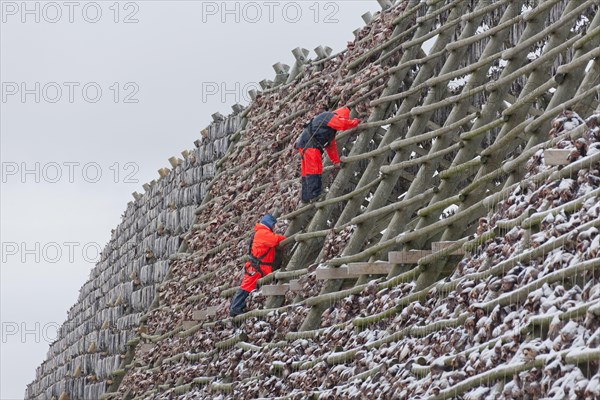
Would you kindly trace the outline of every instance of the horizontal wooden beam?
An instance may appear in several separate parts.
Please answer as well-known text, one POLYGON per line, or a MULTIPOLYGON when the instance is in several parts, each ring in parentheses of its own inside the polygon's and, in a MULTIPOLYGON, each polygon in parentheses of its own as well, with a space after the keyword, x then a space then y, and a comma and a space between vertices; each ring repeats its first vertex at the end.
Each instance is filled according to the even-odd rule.
POLYGON ((267 285, 261 286, 260 290, 260 294, 264 296, 280 296, 284 295, 289 291, 297 292, 302 290, 302 286, 299 280, 295 279, 290 281, 289 284, 267 285))
POLYGON ((562 165, 566 165, 570 163, 568 158, 572 150, 564 149, 545 149, 544 152, 544 164, 549 166, 562 165))
POLYGON ((316 280, 320 280, 345 279, 358 277, 358 275, 350 275, 348 271, 348 267, 342 266, 341 267, 325 268, 316 268, 316 280))
POLYGON ((394 264, 387 262, 359 262, 348 264, 348 275, 387 275, 391 271, 394 264))
POLYGON ((417 264, 420 259, 433 253, 429 250, 410 250, 408 251, 397 251, 388 253, 388 259, 390 263, 395 264, 417 264))
POLYGON ((260 288, 260 293, 264 296, 278 296, 285 295, 288 290, 290 290, 290 285, 288 284, 284 284, 282 285, 265 285, 260 288))
MULTIPOLYGON (((432 249, 433 253, 435 253, 443 250, 457 243, 453 241, 442 241, 440 242, 432 242, 432 249)), ((457 249, 448 255, 464 255, 465 253, 462 247, 457 249)))

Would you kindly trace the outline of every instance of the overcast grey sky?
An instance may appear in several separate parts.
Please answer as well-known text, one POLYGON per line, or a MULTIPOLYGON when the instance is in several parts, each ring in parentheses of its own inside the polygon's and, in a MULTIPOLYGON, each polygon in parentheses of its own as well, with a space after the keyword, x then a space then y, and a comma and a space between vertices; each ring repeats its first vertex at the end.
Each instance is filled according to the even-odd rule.
POLYGON ((293 65, 292 49, 299 46, 312 50, 319 45, 327 45, 339 52, 353 36, 351 31, 363 25, 360 15, 378 9, 377 1, 306 1, 225 2, 195 1, 71 2, 1 1, 0 59, 2 90, 0 125, 2 173, 1 210, 2 265, 0 271, 1 319, 2 323, 0 399, 22 398, 26 386, 34 377, 35 369, 45 358, 46 352, 68 310, 77 300, 78 290, 87 279, 97 257, 97 250, 106 244, 134 190, 142 192, 142 184, 158 177, 157 169, 168 166, 167 158, 191 147, 200 130, 211 122, 211 113, 229 114, 234 103, 248 104, 247 91, 263 79, 275 77, 271 65, 279 61, 293 65))

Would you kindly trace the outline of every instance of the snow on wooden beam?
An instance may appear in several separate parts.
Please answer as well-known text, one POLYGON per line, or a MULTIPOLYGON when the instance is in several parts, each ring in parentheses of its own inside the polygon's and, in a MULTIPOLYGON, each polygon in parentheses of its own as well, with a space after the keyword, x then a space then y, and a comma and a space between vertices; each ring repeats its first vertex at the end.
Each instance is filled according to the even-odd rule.
POLYGON ((388 262, 359 262, 348 264, 348 275, 387 275, 392 270, 393 264, 388 262))
POLYGON ((550 166, 561 165, 565 165, 569 164, 568 158, 572 150, 564 149, 545 149, 544 152, 544 164, 550 166))
POLYGON ((192 319, 195 321, 200 321, 216 315, 217 308, 216 306, 212 306, 207 308, 208 309, 194 311, 192 315, 192 319))
POLYGON ((433 253, 429 250, 410 250, 408 251, 397 251, 388 253, 388 259, 390 263, 395 264, 417 264, 420 259, 433 253))
MULTIPOLYGON (((457 242, 451 241, 442 241, 440 242, 432 242, 432 249, 433 253, 435 253, 443 250, 455 244, 457 242)), ((464 255, 465 253, 463 249, 459 248, 448 255, 464 255)))
POLYGON ((278 296, 285 295, 288 290, 290 290, 290 285, 288 284, 284 284, 282 285, 265 285, 261 287, 260 292, 263 296, 278 296))

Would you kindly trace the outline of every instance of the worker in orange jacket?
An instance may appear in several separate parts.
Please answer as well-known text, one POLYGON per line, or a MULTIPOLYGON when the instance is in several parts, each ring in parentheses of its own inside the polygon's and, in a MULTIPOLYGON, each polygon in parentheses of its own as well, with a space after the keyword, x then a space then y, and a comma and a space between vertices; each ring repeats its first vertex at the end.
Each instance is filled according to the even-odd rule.
POLYGON ((266 214, 254 228, 254 234, 249 246, 249 256, 250 260, 246 262, 243 280, 241 285, 232 299, 230 306, 230 315, 233 317, 245 312, 246 302, 247 297, 255 288, 259 279, 271 273, 275 256, 275 249, 280 242, 287 238, 282 235, 274 234, 273 229, 277 221, 275 217, 270 214, 266 214))
POLYGON ((340 161, 337 149, 337 144, 335 138, 337 131, 351 129, 357 126, 361 122, 357 119, 349 119, 350 115, 350 111, 348 107, 343 107, 331 112, 325 112, 317 115, 306 125, 295 146, 298 150, 301 157, 301 176, 302 189, 301 196, 302 202, 308 203, 320 196, 322 183, 321 176, 323 171, 322 154, 327 151, 328 156, 335 167, 339 169, 340 161))

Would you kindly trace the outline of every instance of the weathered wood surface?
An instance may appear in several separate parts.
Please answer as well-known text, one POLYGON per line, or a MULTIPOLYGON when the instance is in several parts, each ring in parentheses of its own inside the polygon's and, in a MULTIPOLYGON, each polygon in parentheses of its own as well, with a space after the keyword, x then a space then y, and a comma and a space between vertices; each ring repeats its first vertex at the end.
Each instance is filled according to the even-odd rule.
POLYGON ((407 251, 397 251, 388 253, 388 261, 393 264, 417 264, 420 259, 433 253, 429 250, 409 250, 407 251))
POLYGON ((319 280, 344 279, 351 278, 355 278, 359 275, 353 275, 349 274, 348 267, 346 266, 342 266, 335 268, 318 268, 314 271, 316 271, 316 279, 319 280))
POLYGON ((544 163, 549 166, 562 165, 566 165, 570 163, 568 159, 569 155, 571 154, 571 150, 565 149, 545 149, 544 152, 544 163))
POLYGON ((298 279, 294 279, 289 282, 290 288, 290 290, 296 292, 296 291, 300 291, 302 290, 302 286, 299 280, 298 279))
POLYGON ((387 262, 361 262, 359 263, 352 263, 348 264, 348 273, 350 276, 357 275, 386 275, 390 273, 394 264, 387 262))
POLYGON ((265 285, 260 288, 260 294, 264 295, 265 296, 278 296, 285 295, 288 290, 290 290, 290 285, 288 284, 284 284, 280 285, 265 285))

